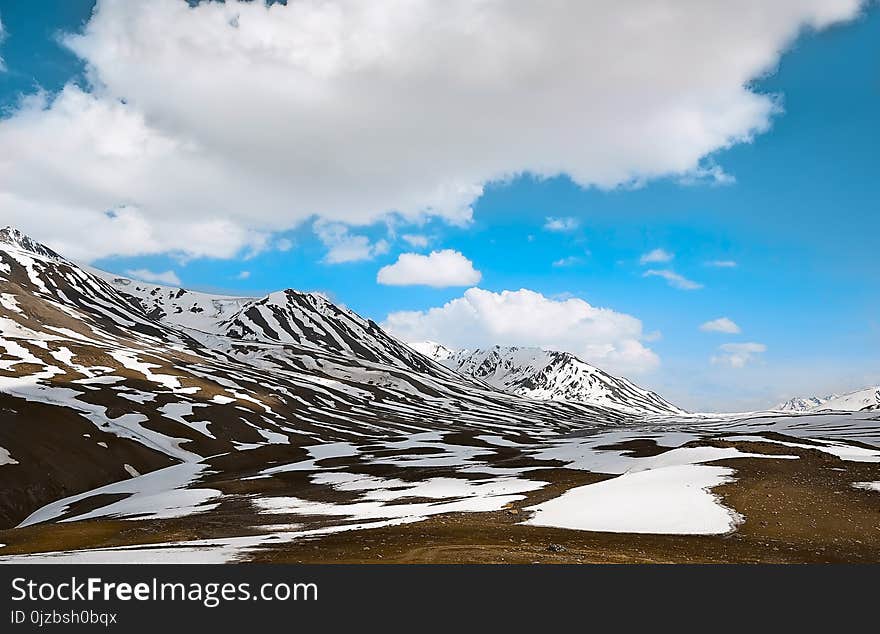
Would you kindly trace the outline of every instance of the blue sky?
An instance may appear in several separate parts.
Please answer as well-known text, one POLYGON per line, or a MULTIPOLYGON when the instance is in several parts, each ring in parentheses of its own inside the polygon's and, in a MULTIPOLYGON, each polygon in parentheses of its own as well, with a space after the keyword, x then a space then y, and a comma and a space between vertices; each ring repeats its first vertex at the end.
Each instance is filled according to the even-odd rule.
MULTIPOLYGON (((791 396, 854 389, 880 382, 880 269, 877 244, 880 197, 880 164, 876 152, 880 128, 880 12, 873 5, 852 21, 801 34, 763 75, 751 78, 750 93, 773 96, 779 110, 768 119, 770 128, 700 155, 700 170, 647 178, 610 187, 578 184, 565 174, 537 176, 525 173, 485 182, 482 194, 473 198, 471 222, 451 221, 448 216, 395 214, 342 223, 336 228, 347 236, 362 236, 367 247, 358 260, 329 263, 327 240, 319 239, 322 211, 266 231, 267 241, 216 256, 185 253, 181 248, 143 248, 143 254, 103 252, 83 259, 109 271, 173 271, 185 287, 239 294, 256 294, 285 287, 326 292, 337 301, 380 323, 396 311, 426 311, 462 297, 470 285, 495 293, 529 289, 554 302, 575 298, 641 321, 640 345, 654 353, 659 363, 621 371, 685 407, 705 410, 758 408, 791 396), (438 288, 421 285, 391 286, 377 283, 377 272, 406 253, 425 255, 434 250, 455 250, 481 274, 480 282, 438 288), (724 317, 736 323, 739 333, 700 330, 701 324, 724 317), (648 270, 673 272, 699 288, 680 289, 659 275, 644 275, 648 270), (640 258, 658 248, 672 256, 664 262, 641 263, 640 258), (403 235, 425 236, 427 243, 414 246, 403 235), (713 178, 706 169, 724 170, 722 178, 713 178), (720 348, 755 343, 759 348, 720 348), (552 231, 548 218, 564 226, 552 231)), ((88 64, 59 41, 59 33, 79 32, 90 18, 91 2, 26 3, 0 1, 5 38, 0 47, 6 70, 0 73, 0 100, 7 122, 19 115, 22 97, 43 89, 51 96, 72 81, 89 93, 97 90, 84 74, 88 64)), ((42 226, 24 227, 41 239, 42 226)))

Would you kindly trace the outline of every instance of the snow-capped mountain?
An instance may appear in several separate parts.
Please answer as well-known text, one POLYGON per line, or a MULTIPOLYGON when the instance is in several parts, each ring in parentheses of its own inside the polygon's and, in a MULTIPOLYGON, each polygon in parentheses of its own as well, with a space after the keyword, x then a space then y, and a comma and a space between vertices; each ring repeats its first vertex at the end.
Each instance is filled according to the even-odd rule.
POLYGON ((796 397, 789 400, 776 406, 774 410, 784 411, 801 412, 808 411, 820 406, 831 399, 837 398, 837 394, 833 394, 823 397, 796 397))
POLYGON ((25 252, 49 259, 59 260, 63 259, 59 254, 31 238, 20 231, 10 226, 0 228, 0 244, 6 249, 13 249, 21 252, 25 252))
POLYGON ((875 386, 862 389, 840 395, 834 394, 824 397, 795 398, 780 405, 776 409, 785 411, 804 412, 843 411, 851 412, 860 411, 867 411, 880 409, 880 386, 875 386))
MULTIPOLYGON (((457 351, 434 344, 407 346, 373 323, 319 295, 288 290, 261 297, 229 297, 153 285, 81 267, 13 229, 0 230, 0 540, 0 563, 33 556, 82 561, 234 561, 250 558, 296 562, 306 541, 349 530, 393 529, 444 514, 502 511, 506 534, 513 515, 539 513, 526 500, 560 499, 579 514, 584 504, 564 496, 591 486, 576 471, 601 474, 599 486, 618 478, 624 493, 632 477, 669 468, 674 480, 700 491, 726 480, 679 480, 680 470, 709 471, 690 462, 754 455, 716 443, 746 433, 797 431, 785 453, 807 450, 873 460, 878 452, 863 444, 878 432, 873 412, 815 418, 787 416, 727 417, 713 421, 688 416, 656 395, 564 353, 522 348, 457 351), (658 449, 688 445, 687 455, 633 451, 629 441, 657 444, 658 449), (827 435, 853 434, 855 423, 861 445, 845 447, 827 435), (704 437, 712 445, 692 452, 704 437)), ((627 522, 642 496, 620 507, 627 522)), ((732 516, 722 509, 720 531, 729 531, 732 516)), ((678 484, 670 495, 663 486, 649 495, 680 497, 678 484)), ((861 469, 852 476, 860 483, 876 479, 861 469)), ((364 541, 354 538, 356 552, 362 557, 364 541)))
POLYGON ((874 386, 840 395, 830 398, 814 409, 816 411, 867 411, 880 409, 880 386, 874 386))
POLYGON ((439 362, 443 362, 449 359, 456 354, 456 350, 450 348, 436 342, 430 341, 414 342, 407 344, 412 348, 422 354, 439 362))
POLYGON ((300 345, 328 351, 353 355, 366 360, 422 370, 427 369, 423 359, 384 331, 374 322, 333 304, 322 294, 298 292, 292 289, 271 293, 263 297, 238 297, 209 294, 145 283, 93 269, 94 274, 108 281, 123 295, 132 298, 153 319, 190 330, 236 340, 300 345))
POLYGON ((530 347, 495 347, 484 349, 456 351, 435 342, 417 342, 409 345, 457 372, 477 379, 499 389, 531 399, 586 403, 633 413, 671 415, 687 413, 653 392, 639 387, 627 379, 613 376, 587 363, 567 352, 551 351, 530 347))
POLYGON ((227 297, 152 285, 81 267, 12 228, 0 229, 0 476, 0 528, 13 525, 47 502, 180 463, 222 462, 223 477, 233 481, 268 464, 301 460, 312 445, 363 443, 441 432, 475 436, 492 432, 538 437, 637 420, 639 415, 602 400, 594 404, 534 400, 506 392, 486 381, 465 376, 397 341, 376 324, 317 295, 288 290, 257 298, 227 297))

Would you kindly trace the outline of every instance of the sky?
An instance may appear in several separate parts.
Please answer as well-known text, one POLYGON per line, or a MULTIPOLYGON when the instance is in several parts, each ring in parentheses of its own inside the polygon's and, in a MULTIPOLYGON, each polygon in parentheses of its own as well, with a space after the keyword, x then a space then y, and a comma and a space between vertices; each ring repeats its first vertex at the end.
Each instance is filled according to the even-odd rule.
POLYGON ((555 2, 302 0, 285 4, 118 0, 0 1, 0 224, 12 224, 77 261, 143 280, 226 294, 255 295, 287 287, 324 293, 405 340, 435 340, 450 346, 530 345, 569 350, 595 365, 632 379, 691 411, 742 411, 767 407, 794 396, 821 395, 880 384, 880 274, 877 221, 880 216, 880 7, 856 0, 555 2))

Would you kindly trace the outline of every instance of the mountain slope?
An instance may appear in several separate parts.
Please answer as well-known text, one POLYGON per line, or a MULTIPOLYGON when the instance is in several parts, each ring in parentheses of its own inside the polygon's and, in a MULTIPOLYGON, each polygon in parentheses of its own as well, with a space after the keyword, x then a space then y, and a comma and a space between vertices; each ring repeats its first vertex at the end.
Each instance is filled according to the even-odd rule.
POLYGON ((413 349, 428 357, 441 362, 445 361, 456 354, 456 351, 439 343, 430 341, 412 342, 407 344, 413 349))
POLYGON ((836 393, 822 397, 796 397, 778 405, 772 409, 782 411, 801 412, 808 411, 819 406, 832 399, 837 398, 836 393))
POLYGON ((818 406, 813 409, 817 411, 867 411, 880 409, 880 386, 875 386, 851 392, 830 398, 818 406))
POLYGON ((56 499, 177 463, 222 460, 224 476, 237 483, 240 474, 258 466, 302 459, 308 447, 330 443, 367 443, 439 430, 466 434, 513 433, 538 437, 636 419, 617 409, 574 403, 531 401, 460 374, 416 352, 385 333, 377 325, 317 295, 287 291, 260 298, 231 298, 154 286, 84 269, 11 228, 0 230, 0 474, 0 527, 13 525, 38 507, 56 499))
MULTIPOLYGON (((719 519, 718 561, 730 561, 729 534, 739 512, 756 526, 769 490, 778 489, 780 470, 750 463, 798 456, 784 465, 800 496, 792 510, 791 552, 803 550, 803 510, 828 500, 813 511, 819 524, 829 515, 859 519, 848 534, 833 532, 820 548, 836 554, 841 543, 857 544, 858 560, 876 560, 877 544, 863 542, 876 526, 876 502, 863 487, 878 480, 880 429, 875 411, 814 417, 776 416, 707 418, 647 415, 647 407, 665 407, 642 390, 563 353, 510 348, 464 353, 433 346, 424 350, 468 371, 467 376, 404 346, 361 317, 318 297, 289 290, 262 298, 232 298, 152 286, 87 270, 9 229, 0 240, 0 562, 313 561, 365 561, 365 551, 383 560, 413 561, 411 554, 448 552, 450 534, 465 548, 454 548, 456 561, 479 550, 495 561, 533 561, 569 524, 534 525, 549 503, 565 503, 572 516, 584 517, 583 494, 610 486, 623 497, 611 501, 627 531, 653 533, 679 515, 694 515, 701 538, 692 551, 685 535, 650 535, 658 550, 645 560, 655 561, 678 549, 689 559, 706 554, 704 505, 693 506, 691 493, 705 499, 719 519), (727 508, 707 490, 719 483, 745 487, 734 497, 763 500, 759 507, 727 508), (511 392, 549 397, 586 398, 608 406, 565 400, 535 400, 511 392), (674 486, 632 487, 633 476, 674 486), (761 448, 779 442, 787 446, 772 454, 761 448), (649 510, 633 524, 633 509, 649 510)), ((745 549, 748 560, 780 535, 774 514, 772 532, 745 549)), ((613 537, 609 561, 633 560, 633 547, 618 551, 613 537)), ((609 527, 580 525, 591 541, 609 527)), ((565 542, 576 547, 584 538, 574 534, 565 542)), ((609 505, 586 505, 603 514, 609 505)))
POLYGON ((868 411, 880 409, 880 386, 875 386, 862 389, 840 395, 834 394, 822 397, 794 398, 774 408, 783 411, 806 412, 839 411, 855 412, 860 411, 868 411))
POLYGON ((442 364, 462 374, 476 378, 492 386, 517 395, 532 399, 586 403, 633 413, 670 415, 686 413, 653 392, 640 388, 627 379, 613 376, 581 360, 568 352, 548 351, 539 348, 495 346, 487 349, 454 351, 433 341, 409 344, 415 349, 432 356, 442 364))
POLYGON ((95 270, 94 274, 109 282, 122 295, 139 304, 143 311, 153 319, 167 324, 235 340, 299 345, 323 351, 352 355, 365 360, 428 372, 434 366, 425 363, 425 359, 386 333, 374 322, 362 318, 353 312, 336 306, 321 294, 299 292, 292 289, 271 293, 264 297, 237 297, 200 293, 184 289, 149 284, 95 270))

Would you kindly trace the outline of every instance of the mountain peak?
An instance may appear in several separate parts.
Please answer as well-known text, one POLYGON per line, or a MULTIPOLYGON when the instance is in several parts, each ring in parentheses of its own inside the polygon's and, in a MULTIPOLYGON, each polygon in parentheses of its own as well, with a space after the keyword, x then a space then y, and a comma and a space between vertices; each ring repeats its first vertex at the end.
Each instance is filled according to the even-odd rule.
POLYGON ((779 405, 775 409, 786 411, 802 413, 812 413, 826 411, 867 411, 880 409, 880 386, 874 386, 841 394, 832 394, 822 397, 795 398, 779 405))
POLYGON ((410 342, 406 345, 422 354, 439 362, 446 360, 454 355, 456 351, 441 344, 430 340, 419 342, 410 342))
POLYGON ((685 412, 652 392, 639 387, 627 379, 613 376, 591 365, 568 352, 547 350, 537 347, 525 347, 496 345, 470 350, 453 350, 435 342, 409 343, 410 347, 434 359, 443 365, 461 374, 475 378, 498 389, 531 399, 542 400, 554 400, 584 403, 639 414, 677 415, 685 412))
POLYGON ((7 226, 0 229, 0 246, 10 247, 44 257, 55 259, 62 259, 60 255, 39 242, 31 238, 27 235, 16 228, 11 226, 7 226))
POLYGON ((826 402, 839 396, 838 394, 830 394, 825 396, 795 397, 783 403, 778 404, 774 408, 775 410, 797 412, 805 412, 820 406, 826 402))
POLYGON ((876 385, 843 394, 830 394, 826 396, 813 396, 805 398, 798 397, 777 405, 775 409, 789 412, 810 413, 835 411, 842 412, 852 412, 880 410, 880 386, 876 385))

